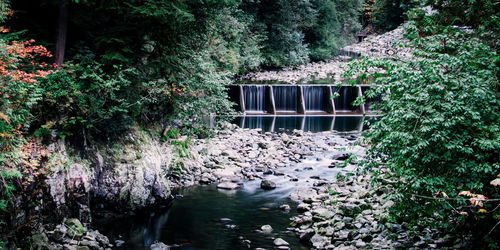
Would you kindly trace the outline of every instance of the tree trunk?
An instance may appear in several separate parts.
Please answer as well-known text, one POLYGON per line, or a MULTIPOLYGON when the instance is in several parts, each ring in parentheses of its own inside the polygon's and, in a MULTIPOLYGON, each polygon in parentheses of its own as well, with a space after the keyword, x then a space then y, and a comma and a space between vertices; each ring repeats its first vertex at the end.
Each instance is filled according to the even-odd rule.
POLYGON ((56 64, 58 68, 63 64, 64 60, 66 44, 67 35, 68 17, 68 4, 67 0, 61 0, 59 7, 58 28, 56 46, 56 51, 55 56, 56 64))

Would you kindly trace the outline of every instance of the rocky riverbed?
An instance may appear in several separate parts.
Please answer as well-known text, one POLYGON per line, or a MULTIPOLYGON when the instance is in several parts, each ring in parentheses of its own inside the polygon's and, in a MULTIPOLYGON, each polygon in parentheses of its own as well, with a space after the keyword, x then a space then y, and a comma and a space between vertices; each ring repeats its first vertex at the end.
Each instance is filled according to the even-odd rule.
POLYGON ((364 157, 364 148, 353 144, 360 134, 345 132, 341 133, 333 132, 312 133, 295 130, 291 133, 274 133, 268 132, 264 133, 259 129, 242 129, 232 125, 228 125, 228 129, 221 131, 214 138, 206 140, 194 140, 189 155, 184 161, 185 169, 178 175, 174 173, 171 179, 175 187, 179 187, 200 184, 220 183, 220 188, 237 188, 238 186, 229 183, 240 184, 244 180, 264 179, 268 176, 283 176, 297 182, 295 174, 291 173, 285 175, 281 169, 289 169, 308 158, 314 158, 325 163, 323 159, 328 157, 332 159, 341 158, 354 153, 364 157), (328 156, 323 155, 328 152, 328 156))
MULTIPOLYGON (((452 237, 441 235, 436 229, 426 228, 415 228, 410 231, 401 225, 389 222, 388 211, 394 204, 391 198, 393 194, 392 184, 397 181, 387 169, 378 169, 378 175, 374 179, 371 171, 364 171, 357 166, 366 156, 365 148, 360 145, 360 134, 331 132, 315 133, 306 133, 297 130, 290 134, 263 133, 259 130, 240 129, 232 127, 209 140, 196 141, 192 151, 193 160, 188 164, 193 167, 178 178, 177 185, 182 186, 200 183, 205 184, 216 182, 219 189, 238 189, 245 180, 261 180, 260 188, 271 191, 276 188, 289 189, 289 197, 298 203, 297 210, 300 214, 290 219, 293 230, 302 241, 316 249, 353 248, 403 248, 410 247, 435 248, 453 244, 459 246, 460 242, 451 242, 452 237)), ((276 248, 287 249, 285 242, 276 235, 276 248)), ((272 230, 270 225, 263 225, 261 230, 272 230)), ((291 204, 280 206, 285 210, 290 209, 291 204)))
POLYGON ((249 81, 275 81, 292 84, 305 83, 312 80, 323 79, 332 79, 333 82, 339 82, 343 80, 342 74, 346 71, 347 66, 347 62, 350 58, 355 57, 364 56, 374 58, 392 57, 395 58, 407 58, 411 56, 411 51, 408 47, 398 46, 406 41, 403 37, 404 30, 402 26, 394 30, 378 35, 373 35, 369 36, 361 42, 347 46, 342 49, 343 53, 339 56, 335 57, 330 60, 311 63, 292 68, 259 72, 253 72, 241 77, 240 80, 249 81))
MULTIPOLYGON (((162 142, 140 133, 129 135, 138 144, 125 145, 119 153, 96 162, 102 166, 100 175, 95 175, 96 167, 87 168, 82 164, 72 163, 68 172, 62 169, 56 163, 64 160, 53 156, 54 170, 47 180, 56 207, 66 213, 66 217, 60 225, 48 224, 38 229, 38 233, 30 238, 35 244, 56 249, 100 249, 119 246, 125 242, 118 240, 111 240, 92 228, 92 219, 89 207, 93 207, 93 213, 103 210, 89 204, 103 201, 98 194, 105 195, 112 204, 123 204, 121 211, 131 211, 132 206, 161 205, 161 197, 172 197, 170 189, 207 184, 216 185, 219 190, 258 189, 270 196, 287 196, 297 203, 282 204, 278 207, 284 211, 296 208, 298 213, 291 218, 289 230, 295 233, 305 245, 318 249, 347 248, 379 248, 422 247, 431 248, 454 245, 460 246, 460 242, 454 242, 452 237, 443 235, 431 228, 415 228, 410 231, 403 225, 391 223, 388 219, 388 210, 395 203, 391 200, 393 177, 387 170, 381 169, 377 179, 373 179, 372 172, 363 172, 359 164, 366 156, 366 149, 360 142, 360 132, 337 132, 333 131, 313 133, 296 130, 289 133, 277 133, 263 132, 259 129, 243 129, 228 124, 226 129, 218 131, 212 139, 192 139, 188 144, 187 153, 179 154, 181 149, 172 146, 171 142, 162 142), (105 167, 112 160, 117 161, 113 168, 105 167), (104 175, 107 179, 92 179, 104 175), (128 194, 119 197, 113 195, 128 194)), ((284 249, 289 248, 281 232, 272 232, 275 248, 284 249)), ((261 232, 272 230, 272 225, 262 225, 254 229, 261 232)), ((60 146, 53 149, 57 156, 63 156, 60 146)), ((154 249, 162 249, 162 244, 153 244, 154 249)), ((179 137, 179 142, 187 139, 179 137)), ((114 207, 109 205, 105 210, 114 207)), ((264 233, 262 237, 270 237, 264 233)))

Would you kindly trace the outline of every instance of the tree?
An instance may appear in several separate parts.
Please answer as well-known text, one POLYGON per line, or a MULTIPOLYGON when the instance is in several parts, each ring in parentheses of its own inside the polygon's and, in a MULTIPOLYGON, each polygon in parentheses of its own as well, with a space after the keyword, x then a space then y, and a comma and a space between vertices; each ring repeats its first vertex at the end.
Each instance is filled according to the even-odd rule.
POLYGON ((66 48, 67 33, 68 25, 68 4, 69 4, 67 0, 61 0, 59 4, 59 13, 57 29, 57 37, 56 46, 55 59, 57 67, 61 67, 64 61, 64 57, 66 48))
POLYGON ((371 9, 371 15, 372 19, 371 21, 374 25, 376 27, 382 30, 391 30, 395 28, 401 24, 406 18, 405 16, 407 11, 411 10, 411 9, 419 4, 419 0, 375 0, 369 8, 371 9))

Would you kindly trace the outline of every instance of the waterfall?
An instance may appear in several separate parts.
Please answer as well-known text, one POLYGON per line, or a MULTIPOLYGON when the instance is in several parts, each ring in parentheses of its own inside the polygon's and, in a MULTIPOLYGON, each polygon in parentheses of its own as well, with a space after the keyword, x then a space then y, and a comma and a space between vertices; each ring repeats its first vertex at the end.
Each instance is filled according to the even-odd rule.
POLYGON ((305 105, 307 111, 326 111, 326 100, 325 95, 326 97, 325 87, 323 86, 303 86, 305 105))
POLYGON ((273 86, 273 88, 275 103, 276 111, 285 112, 297 112, 297 104, 298 100, 297 91, 297 87, 295 86, 273 86))
POLYGON ((259 112, 264 113, 265 111, 266 105, 265 90, 265 86, 261 85, 249 85, 247 86, 243 86, 245 109, 248 112, 259 112))
POLYGON ((352 103, 355 101, 358 95, 358 91, 356 87, 346 86, 342 86, 344 87, 340 87, 340 89, 336 88, 333 89, 333 92, 338 92, 340 96, 334 99, 335 107, 337 112, 350 112, 355 111, 356 107, 354 107, 352 103))

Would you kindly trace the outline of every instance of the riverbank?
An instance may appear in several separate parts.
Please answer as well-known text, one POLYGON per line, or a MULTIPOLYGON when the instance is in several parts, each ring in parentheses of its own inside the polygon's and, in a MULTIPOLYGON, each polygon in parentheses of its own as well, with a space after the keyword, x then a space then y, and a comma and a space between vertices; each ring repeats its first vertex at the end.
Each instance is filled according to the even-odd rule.
MULTIPOLYGON (((47 246, 53 249, 70 249, 78 247, 82 249, 100 249, 128 244, 126 238, 108 238, 96 230, 93 221, 97 216, 101 218, 113 218, 119 215, 124 219, 147 207, 168 207, 173 198, 172 190, 201 185, 215 185, 219 192, 231 194, 241 189, 259 189, 259 196, 289 197, 293 202, 278 205, 285 212, 296 208, 298 213, 277 213, 291 222, 287 230, 275 232, 271 235, 263 233, 261 237, 275 241, 279 249, 286 249, 287 231, 294 232, 304 245, 318 249, 346 248, 380 248, 461 246, 461 242, 432 228, 408 229, 389 220, 388 213, 392 205, 392 183, 398 181, 386 170, 382 169, 375 179, 372 172, 365 172, 359 165, 366 156, 366 148, 360 144, 360 132, 339 132, 331 131, 314 133, 297 130, 287 133, 263 132, 259 129, 243 129, 228 124, 226 129, 217 131, 211 139, 196 139, 178 138, 172 140, 187 142, 186 152, 180 156, 179 149, 170 142, 152 138, 150 132, 136 130, 128 136, 127 143, 122 142, 114 155, 99 153, 95 163, 72 163, 68 169, 63 168, 68 164, 52 165, 52 173, 47 180, 54 209, 64 218, 61 223, 46 223, 34 231, 38 232, 29 238, 34 245, 47 246)), ((270 222, 250 229, 259 232, 268 227, 277 227, 270 222)), ((61 162, 61 144, 52 159, 52 163, 61 162)), ((260 243, 253 235, 241 235, 244 242, 249 237, 260 243)), ((161 238, 161 234, 155 234, 156 239, 149 239, 150 245, 161 238)), ((258 209, 266 204, 250 203, 258 209)), ((245 224, 237 218, 230 218, 245 224)))

